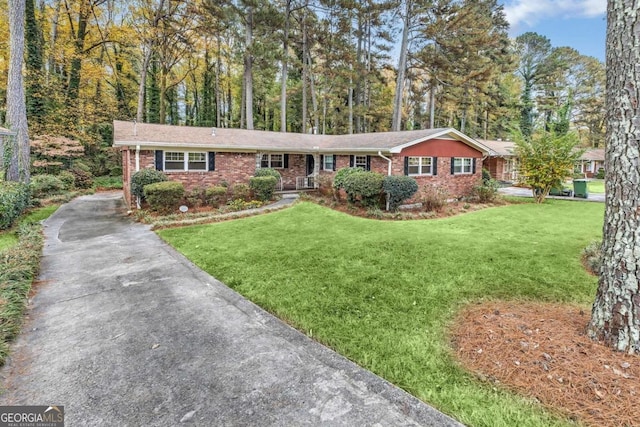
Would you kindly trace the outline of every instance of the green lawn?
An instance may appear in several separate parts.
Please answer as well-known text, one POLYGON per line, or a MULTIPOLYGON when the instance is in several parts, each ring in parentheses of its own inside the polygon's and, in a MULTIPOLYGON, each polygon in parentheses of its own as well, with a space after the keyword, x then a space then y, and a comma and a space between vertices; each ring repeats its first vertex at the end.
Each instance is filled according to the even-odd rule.
POLYGON ((604 180, 599 180, 593 179, 588 182, 588 191, 591 193, 597 193, 604 194, 605 192, 605 187, 604 180))
MULTIPOLYGON (((47 218, 60 206, 57 205, 51 205, 45 207, 34 209, 22 217, 19 221, 21 223, 33 223, 38 222, 47 218)), ((9 230, 0 231, 0 251, 1 251, 14 245, 18 242, 18 238, 14 228, 9 230)))
POLYGON ((536 426, 563 425, 567 422, 544 411, 535 403, 479 381, 459 368, 452 359, 447 337, 447 327, 457 311, 467 303, 484 299, 528 299, 589 304, 595 295, 596 279, 585 273, 580 263, 580 252, 589 242, 601 236, 603 204, 552 200, 542 205, 524 204, 489 209, 442 220, 387 222, 353 217, 309 203, 301 203, 283 211, 229 222, 158 231, 160 235, 202 268, 268 310, 363 366, 468 425, 481 426, 536 426))

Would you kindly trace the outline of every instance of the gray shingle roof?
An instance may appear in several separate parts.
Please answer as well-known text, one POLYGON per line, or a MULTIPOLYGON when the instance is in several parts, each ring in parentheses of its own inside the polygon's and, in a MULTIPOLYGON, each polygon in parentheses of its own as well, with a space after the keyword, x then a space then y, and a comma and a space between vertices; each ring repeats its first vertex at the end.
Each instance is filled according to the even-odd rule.
POLYGON ((480 142, 491 150, 489 155, 492 156, 502 157, 506 157, 515 156, 515 143, 511 141, 493 140, 479 140, 480 142))
POLYGON ((433 138, 454 139, 459 140, 486 154, 488 149, 473 139, 451 128, 344 135, 319 135, 222 128, 176 126, 118 121, 114 121, 114 146, 139 146, 148 148, 175 147, 204 148, 221 151, 245 151, 250 152, 263 150, 268 151, 310 152, 375 152, 380 151, 389 153, 398 152, 403 148, 433 138))

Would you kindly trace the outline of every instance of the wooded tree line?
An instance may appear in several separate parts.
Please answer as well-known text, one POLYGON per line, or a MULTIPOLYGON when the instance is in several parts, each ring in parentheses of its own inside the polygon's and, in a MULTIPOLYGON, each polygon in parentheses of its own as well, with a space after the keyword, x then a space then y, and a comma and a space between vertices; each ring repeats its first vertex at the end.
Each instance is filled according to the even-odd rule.
MULTIPOLYGON (((514 128, 529 136, 535 128, 578 131, 584 145, 603 145, 605 65, 568 47, 552 47, 548 38, 531 32, 510 40, 504 12, 496 0, 143 0, 26 0, 25 50, 27 111, 30 134, 55 134, 76 138, 87 144, 109 141, 112 118, 147 122, 332 134, 354 133, 452 126, 476 138, 509 138, 514 128)), ((8 57, 8 23, 0 19, 0 122, 4 122, 8 57)), ((7 0, 0 0, 0 10, 7 17, 7 0)))

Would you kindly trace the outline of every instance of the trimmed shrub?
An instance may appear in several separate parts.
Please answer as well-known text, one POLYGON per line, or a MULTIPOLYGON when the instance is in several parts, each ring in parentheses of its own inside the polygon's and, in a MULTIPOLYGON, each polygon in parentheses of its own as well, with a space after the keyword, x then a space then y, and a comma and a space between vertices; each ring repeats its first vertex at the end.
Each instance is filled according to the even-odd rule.
POLYGON ((139 197, 142 201, 144 198, 144 187, 150 184, 167 181, 168 177, 163 173, 154 169, 147 168, 139 171, 133 174, 131 178, 131 192, 134 197, 139 197))
POLYGON ((184 185, 182 183, 174 181, 165 181, 149 184, 144 187, 144 195, 152 210, 164 213, 172 211, 178 207, 185 193, 184 185))
POLYGON ((404 201, 409 199, 418 191, 419 187, 415 179, 408 176, 385 176, 383 183, 383 191, 388 195, 389 209, 395 211, 404 201))
POLYGON ((449 194, 447 190, 439 186, 435 185, 425 185, 422 190, 421 195, 422 193, 421 202, 423 205, 424 210, 429 212, 434 211, 439 211, 446 205, 449 194))
POLYGON ((472 191, 473 196, 481 203, 489 203, 495 200, 495 199, 498 194, 499 184, 495 179, 490 179, 486 181, 483 180, 483 184, 474 187, 472 191))
POLYGON ((205 190, 205 202, 210 205, 214 207, 218 207, 226 202, 227 187, 223 186, 215 186, 209 187, 205 190))
POLYGON ((65 187, 66 190, 70 190, 74 188, 75 182, 75 178, 74 174, 69 171, 65 170, 60 172, 57 176, 63 183, 65 187))
POLYGON ((65 184, 57 175, 41 174, 32 176, 29 184, 31 193, 35 198, 41 198, 62 193, 66 188, 65 184))
POLYGON ((279 182, 281 178, 281 174, 276 170, 272 168, 258 168, 253 176, 258 177, 272 176, 276 178, 277 182, 279 182))
POLYGON ((349 203, 355 203, 359 201, 362 206, 367 207, 374 207, 379 205, 382 189, 384 179, 383 175, 375 172, 357 171, 348 174, 342 185, 348 197, 349 203))
POLYGON ((276 177, 272 175, 267 176, 258 176, 250 178, 249 185, 255 196, 258 200, 263 201, 267 201, 272 199, 278 181, 276 177))
POLYGON ((603 168, 599 168, 595 176, 598 179, 604 179, 605 177, 605 169, 603 168))
POLYGON ((482 168, 482 182, 485 184, 489 182, 492 178, 490 172, 486 168, 482 168))
POLYGON ((235 184, 232 188, 232 199, 239 199, 247 201, 251 198, 251 193, 250 188, 249 186, 245 184, 239 183, 240 184, 235 184))
POLYGON ((186 197, 187 203, 189 206, 197 208, 205 204, 206 202, 206 189, 203 187, 196 187, 187 193, 186 197))
POLYGON ((339 190, 344 188, 344 182, 347 177, 354 173, 359 172, 365 172, 364 168, 358 167, 349 167, 343 168, 338 170, 334 178, 333 185, 334 189, 339 190))
POLYGON ((26 184, 11 182, 6 182, 2 181, 0 184, 0 229, 6 229, 12 226, 15 221, 24 211, 29 206, 30 196, 29 188, 26 184))
POLYGON ((70 170, 74 177, 74 186, 79 189, 87 189, 92 187, 93 183, 93 176, 91 173, 79 168, 74 168, 70 170))

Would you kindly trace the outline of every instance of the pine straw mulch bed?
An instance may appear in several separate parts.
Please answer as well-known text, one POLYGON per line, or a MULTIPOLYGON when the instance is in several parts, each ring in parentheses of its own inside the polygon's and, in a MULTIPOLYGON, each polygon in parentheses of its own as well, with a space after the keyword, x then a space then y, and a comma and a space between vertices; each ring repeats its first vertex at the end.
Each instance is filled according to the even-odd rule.
POLYGON ((585 333, 590 316, 589 309, 568 305, 518 302, 490 302, 470 306, 459 315, 451 333, 452 344, 457 357, 464 367, 473 372, 482 380, 502 385, 523 395, 536 399, 554 412, 562 413, 572 420, 591 426, 640 426, 640 357, 617 352, 590 340, 585 333))

